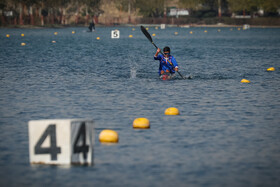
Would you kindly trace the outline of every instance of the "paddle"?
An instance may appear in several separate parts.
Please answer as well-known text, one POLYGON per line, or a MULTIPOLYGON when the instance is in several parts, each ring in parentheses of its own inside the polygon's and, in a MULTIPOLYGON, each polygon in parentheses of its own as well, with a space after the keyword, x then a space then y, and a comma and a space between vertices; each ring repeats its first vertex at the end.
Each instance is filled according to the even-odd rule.
MULTIPOLYGON (((143 33, 147 38, 155 47, 155 48, 159 49, 158 48, 153 41, 151 36, 146 29, 142 26, 141 25, 141 30, 143 33)), ((186 79, 186 77, 182 76, 182 74, 178 71, 177 71, 180 76, 184 79, 186 79)), ((175 68, 173 64, 173 63, 170 62, 168 58, 168 62, 173 66, 171 67, 175 68)), ((162 51, 159 52, 163 55, 164 55, 162 52, 162 51)))

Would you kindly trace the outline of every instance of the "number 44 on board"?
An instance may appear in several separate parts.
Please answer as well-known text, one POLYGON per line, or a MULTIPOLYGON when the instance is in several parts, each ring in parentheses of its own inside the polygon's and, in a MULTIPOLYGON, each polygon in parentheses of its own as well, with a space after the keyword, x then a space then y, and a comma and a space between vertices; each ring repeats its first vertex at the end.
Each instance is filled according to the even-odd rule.
POLYGON ((35 164, 43 164, 64 165, 76 164, 89 165, 93 164, 93 148, 94 136, 93 120, 73 119, 57 120, 39 120, 29 121, 29 145, 30 163, 35 164))

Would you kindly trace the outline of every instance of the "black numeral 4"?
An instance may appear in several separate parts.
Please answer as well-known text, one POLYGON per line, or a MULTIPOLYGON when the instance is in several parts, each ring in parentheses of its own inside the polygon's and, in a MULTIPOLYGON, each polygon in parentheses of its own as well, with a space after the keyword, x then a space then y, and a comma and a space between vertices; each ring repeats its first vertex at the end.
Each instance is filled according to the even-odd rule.
POLYGON ((47 128, 44 132, 35 146, 35 154, 50 154, 51 156, 51 160, 57 160, 57 155, 62 152, 60 147, 57 147, 56 138, 56 125, 52 124, 47 127, 47 128), (50 147, 47 148, 43 147, 42 146, 43 142, 45 141, 48 136, 50 136, 50 147))
POLYGON ((85 122, 83 122, 80 127, 74 143, 74 153, 83 153, 83 156, 84 160, 87 160, 87 154, 89 150, 89 146, 87 145, 86 144, 86 127, 85 122), (78 145, 79 141, 80 140, 82 141, 82 145, 78 145))

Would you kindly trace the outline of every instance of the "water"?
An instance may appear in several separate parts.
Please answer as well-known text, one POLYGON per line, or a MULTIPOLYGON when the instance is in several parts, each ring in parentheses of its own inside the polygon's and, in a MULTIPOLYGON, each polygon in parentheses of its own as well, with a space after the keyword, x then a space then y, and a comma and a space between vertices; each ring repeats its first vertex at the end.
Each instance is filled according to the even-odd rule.
POLYGON ((167 44, 179 63, 180 71, 185 76, 192 75, 192 80, 181 80, 178 74, 176 79, 168 81, 159 80, 157 74, 158 62, 153 60, 155 49, 138 28, 134 31, 128 27, 119 27, 121 39, 111 39, 111 30, 116 28, 97 28, 96 32, 87 33, 85 28, 45 29, 0 29, 0 36, 0 107, 0 186, 37 186, 41 185, 62 186, 280 186, 280 129, 279 125, 280 93, 279 53, 280 47, 280 29, 254 28, 245 31, 223 27, 219 33, 216 28, 207 28, 208 33, 204 32, 205 28, 168 28, 164 30, 149 29, 150 34, 155 33, 154 41, 161 49, 167 44), (44 119, 60 119, 63 118, 89 118, 95 121, 94 167, 79 167, 30 166, 29 161, 27 124, 29 120, 44 119), (118 144, 109 146, 100 144, 98 138, 100 131, 107 128, 115 130, 119 133, 120 140, 118 144), (150 120, 151 130, 133 130, 132 125, 133 119, 144 116, 150 120), (177 107, 182 113, 178 116, 164 116, 164 110, 169 107, 177 107), (239 83, 242 78, 250 80, 250 84, 239 83), (277 69, 273 72, 266 72, 266 68, 273 67, 277 69), (5 34, 10 34, 11 38, 6 38, 5 34), (20 46, 23 41, 27 46, 20 46), (77 34, 71 34, 74 29, 77 34), (134 38, 128 38, 131 33, 134 38))

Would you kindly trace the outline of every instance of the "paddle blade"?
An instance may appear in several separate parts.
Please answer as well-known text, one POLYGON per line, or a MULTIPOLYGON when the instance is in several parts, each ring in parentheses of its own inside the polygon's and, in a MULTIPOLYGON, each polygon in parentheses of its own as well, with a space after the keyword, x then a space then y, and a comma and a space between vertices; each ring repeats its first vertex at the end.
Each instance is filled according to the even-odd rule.
POLYGON ((140 26, 141 28, 141 30, 146 37, 147 37, 149 41, 153 43, 152 37, 151 36, 146 29, 142 26, 140 26))

